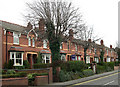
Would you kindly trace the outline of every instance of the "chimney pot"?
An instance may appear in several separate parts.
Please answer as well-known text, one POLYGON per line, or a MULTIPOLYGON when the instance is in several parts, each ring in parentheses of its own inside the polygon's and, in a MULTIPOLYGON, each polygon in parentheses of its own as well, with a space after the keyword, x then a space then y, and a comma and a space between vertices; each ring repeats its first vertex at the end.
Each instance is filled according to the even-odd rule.
POLYGON ((112 48, 112 45, 110 45, 110 48, 112 48))
POLYGON ((91 39, 88 39, 88 42, 91 42, 91 39))
POLYGON ((101 45, 103 45, 103 40, 100 41, 101 45))
POLYGON ((40 19, 39 22, 39 28, 40 30, 44 30, 44 19, 40 19))

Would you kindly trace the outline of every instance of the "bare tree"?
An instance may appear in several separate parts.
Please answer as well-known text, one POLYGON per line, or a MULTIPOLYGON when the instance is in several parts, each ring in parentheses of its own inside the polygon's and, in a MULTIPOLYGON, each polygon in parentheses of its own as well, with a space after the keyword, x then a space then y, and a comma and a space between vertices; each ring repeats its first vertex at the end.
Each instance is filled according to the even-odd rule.
POLYGON ((38 20, 43 19, 46 27, 46 32, 45 36, 46 35, 49 42, 49 46, 52 54, 52 62, 56 60, 59 60, 60 58, 60 44, 62 39, 68 35, 68 33, 69 29, 73 29, 73 30, 77 29, 78 25, 79 27, 82 21, 81 19, 82 15, 80 14, 78 14, 78 8, 75 8, 73 7, 71 1, 70 3, 64 2, 60 0, 56 0, 52 1, 48 0, 38 0, 40 1, 36 1, 32 3, 27 3, 28 8, 30 9, 29 12, 30 12, 28 16, 26 17, 31 20, 31 18, 34 24, 36 20, 37 21, 40 21, 38 20))
POLYGON ((93 35, 95 35, 93 31, 93 27, 87 28, 89 27, 84 24, 83 26, 78 26, 81 28, 76 29, 77 34, 76 32, 76 38, 80 39, 82 41, 79 43, 83 46, 84 50, 84 59, 86 64, 86 52, 89 47, 94 47, 95 46, 95 42, 101 39, 102 38, 98 38, 97 34, 96 36, 93 35))

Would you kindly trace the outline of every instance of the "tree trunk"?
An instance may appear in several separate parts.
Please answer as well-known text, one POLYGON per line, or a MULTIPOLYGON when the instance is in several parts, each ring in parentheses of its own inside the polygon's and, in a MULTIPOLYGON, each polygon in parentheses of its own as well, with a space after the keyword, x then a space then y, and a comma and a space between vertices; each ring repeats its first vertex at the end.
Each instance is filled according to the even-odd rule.
POLYGON ((55 60, 56 61, 60 60, 60 41, 58 40, 55 41, 50 43, 50 47, 52 59, 52 64, 55 60))

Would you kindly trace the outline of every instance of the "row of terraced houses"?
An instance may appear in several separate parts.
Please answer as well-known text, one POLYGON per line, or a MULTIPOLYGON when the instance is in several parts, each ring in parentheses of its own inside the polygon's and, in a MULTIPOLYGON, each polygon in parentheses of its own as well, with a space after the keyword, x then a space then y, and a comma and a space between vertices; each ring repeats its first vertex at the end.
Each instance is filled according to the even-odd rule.
MULTIPOLYGON (((19 25, 12 23, 11 23, 4 21, 0 21, 0 56, 2 59, 2 66, 6 61, 7 63, 10 59, 13 60, 14 60, 14 66, 22 66, 23 64, 23 60, 28 60, 31 66, 31 68, 33 64, 36 63, 37 55, 38 57, 38 52, 41 52, 42 54, 43 59, 43 63, 51 63, 51 52, 49 48, 49 44, 48 40, 43 38, 44 39, 39 40, 37 39, 41 36, 40 34, 40 30, 44 30, 45 27, 43 22, 41 19, 39 22, 39 28, 33 28, 33 27, 29 21, 28 25, 26 27, 24 26, 19 25)), ((66 61, 71 61, 75 60, 80 61, 84 61, 84 49, 80 42, 84 42, 83 43, 85 42, 78 39, 73 38, 73 35, 69 35, 69 39, 67 40, 63 40, 60 47, 61 60, 66 61)), ((116 54, 114 47, 113 49, 111 44, 110 47, 106 47, 104 44, 103 40, 100 41, 100 44, 97 44, 91 41, 91 39, 87 40, 90 41, 94 46, 89 47, 88 51, 87 49, 86 63, 92 63, 92 61, 100 62, 100 51, 103 49, 105 51, 104 58, 104 62, 118 61, 117 60, 117 52, 116 54)), ((72 30, 68 31, 71 32, 72 32, 72 30)), ((71 34, 73 33, 68 33, 71 34)))

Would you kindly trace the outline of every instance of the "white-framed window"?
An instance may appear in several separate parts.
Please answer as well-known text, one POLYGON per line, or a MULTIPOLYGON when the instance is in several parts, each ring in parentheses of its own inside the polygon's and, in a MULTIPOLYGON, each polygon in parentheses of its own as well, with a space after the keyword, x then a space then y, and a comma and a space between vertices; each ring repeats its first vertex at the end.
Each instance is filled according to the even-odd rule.
POLYGON ((95 54, 97 54, 97 51, 95 47, 94 50, 95 54))
POLYGON ((43 48, 47 48, 47 40, 43 40, 43 48))
POLYGON ((112 49, 111 51, 111 57, 112 55, 112 49))
POLYGON ((31 46, 31 37, 29 37, 28 40, 28 46, 31 46))
POLYGON ((107 50, 107 56, 108 54, 108 48, 107 50))
POLYGON ((77 55, 76 57, 76 62, 77 60, 77 55))
POLYGON ((32 46, 35 47, 35 40, 33 36, 32 41, 32 46))
POLYGON ((107 58, 107 62, 110 62, 110 58, 107 58))
POLYGON ((81 57, 79 55, 78 58, 79 62, 81 59, 81 57))
POLYGON ((86 56, 86 63, 90 63, 90 56, 86 56))
POLYGON ((60 49, 63 49, 63 41, 60 45, 60 49))
POLYGON ((49 54, 42 54, 43 62, 43 63, 47 64, 45 63, 50 63, 50 59, 51 55, 49 54))
POLYGON ((66 61, 66 56, 65 55, 61 55, 61 59, 62 61, 66 61))
POLYGON ((23 64, 23 53, 21 52, 10 52, 10 59, 14 61, 14 66, 22 66, 23 64))
POLYGON ((77 52, 78 49, 76 43, 75 45, 75 49, 77 52))
POLYGON ((15 44, 19 44, 19 34, 14 32, 13 33, 13 43, 15 44))
POLYGON ((98 63, 99 63, 99 58, 95 58, 95 62, 98 63))

